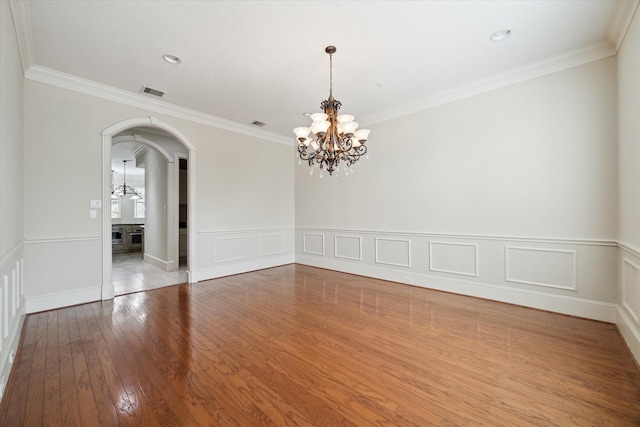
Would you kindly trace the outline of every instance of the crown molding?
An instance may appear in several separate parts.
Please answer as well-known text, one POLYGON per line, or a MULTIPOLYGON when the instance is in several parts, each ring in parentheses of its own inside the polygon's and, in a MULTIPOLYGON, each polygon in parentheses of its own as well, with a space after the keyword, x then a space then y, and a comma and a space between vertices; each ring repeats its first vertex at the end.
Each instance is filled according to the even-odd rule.
POLYGON ((632 0, 624 2, 620 2, 618 6, 610 28, 609 35, 610 40, 615 44, 615 49, 617 53, 623 41, 627 31, 632 21, 638 7, 640 0, 632 0))
POLYGON ((34 64, 34 56, 33 43, 31 35, 31 27, 30 18, 27 1, 9 0, 9 4, 16 32, 16 36, 24 74, 26 75, 27 70, 34 64))
POLYGON ((221 129, 285 145, 293 146, 292 138, 288 138, 275 133, 256 129, 252 126, 239 123, 161 101, 148 98, 143 95, 133 93, 57 71, 44 67, 33 65, 25 72, 25 79, 54 86, 103 99, 186 120, 221 129))
POLYGON ((616 52, 614 45, 608 42, 594 45, 553 56, 519 67, 513 68, 504 72, 442 92, 430 96, 410 104, 376 114, 362 117, 358 121, 368 126, 414 113, 501 88, 514 84, 561 71, 614 56, 616 52))
MULTIPOLYGON (((551 57, 523 66, 511 69, 493 76, 438 93, 409 104, 360 118, 359 122, 365 125, 371 125, 414 113, 539 77, 561 71, 616 55, 622 43, 639 4, 640 0, 631 0, 626 2, 621 2, 612 21, 609 33, 610 43, 601 43, 551 57)), ((218 128, 290 146, 294 145, 290 138, 275 133, 257 129, 251 126, 231 121, 197 111, 156 100, 46 68, 34 65, 34 55, 28 6, 28 1, 9 0, 17 37, 25 78, 86 94, 218 128)))

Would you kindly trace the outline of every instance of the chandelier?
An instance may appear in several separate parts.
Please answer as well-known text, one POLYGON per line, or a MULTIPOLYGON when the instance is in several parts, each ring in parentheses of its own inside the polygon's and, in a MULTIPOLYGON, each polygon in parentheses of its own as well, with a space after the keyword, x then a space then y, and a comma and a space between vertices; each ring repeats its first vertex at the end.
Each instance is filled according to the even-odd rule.
POLYGON ((370 132, 367 128, 357 130, 358 123, 354 121, 354 116, 346 114, 338 115, 338 111, 342 105, 340 101, 333 98, 332 87, 332 56, 336 51, 335 46, 328 46, 324 51, 329 54, 330 64, 330 91, 329 98, 323 101, 320 106, 324 113, 315 113, 310 115, 312 122, 311 127, 298 127, 293 130, 297 137, 298 144, 297 148, 300 159, 307 161, 313 172, 313 167, 317 164, 321 172, 319 177, 323 177, 322 170, 326 169, 330 175, 338 171, 340 162, 346 163, 345 171, 346 175, 353 172, 351 167, 367 152, 367 148, 364 144, 370 132))
POLYGON ((124 175, 123 184, 116 187, 114 185, 113 175, 114 171, 112 169, 112 184, 111 199, 122 199, 131 194, 130 200, 142 199, 141 194, 137 192, 134 188, 126 184, 126 164, 130 160, 123 160, 124 166, 124 175))

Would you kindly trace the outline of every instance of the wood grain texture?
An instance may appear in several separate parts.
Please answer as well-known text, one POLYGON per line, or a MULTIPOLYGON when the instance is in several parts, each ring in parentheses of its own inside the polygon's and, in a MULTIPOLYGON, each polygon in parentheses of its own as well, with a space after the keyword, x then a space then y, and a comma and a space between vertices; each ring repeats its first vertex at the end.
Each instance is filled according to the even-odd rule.
POLYGON ((640 426, 640 371, 614 325, 299 265, 290 265, 188 285, 180 285, 118 297, 114 299, 27 316, 17 360, 0 409, 1 426, 285 426, 640 426))

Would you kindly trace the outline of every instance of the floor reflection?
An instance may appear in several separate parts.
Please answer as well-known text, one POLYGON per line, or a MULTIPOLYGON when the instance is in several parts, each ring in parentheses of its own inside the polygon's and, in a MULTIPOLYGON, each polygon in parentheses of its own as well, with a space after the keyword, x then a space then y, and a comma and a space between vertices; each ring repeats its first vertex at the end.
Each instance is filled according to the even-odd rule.
POLYGON ((115 296, 154 289, 187 282, 186 264, 181 264, 178 270, 173 272, 167 272, 144 261, 141 252, 114 254, 112 258, 112 282, 114 286, 115 296))

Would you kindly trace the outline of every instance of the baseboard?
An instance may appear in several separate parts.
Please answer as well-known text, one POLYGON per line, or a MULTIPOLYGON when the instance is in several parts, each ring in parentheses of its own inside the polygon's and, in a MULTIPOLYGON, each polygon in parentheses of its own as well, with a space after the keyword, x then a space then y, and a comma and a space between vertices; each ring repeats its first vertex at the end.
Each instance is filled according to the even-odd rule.
POLYGON ((35 297, 26 297, 26 314, 56 309, 91 302, 102 300, 102 288, 98 286, 94 287, 62 292, 53 294, 48 294, 35 297))
POLYGON ((168 272, 173 271, 172 269, 175 263, 172 261, 166 261, 161 259, 145 253, 143 257, 144 261, 163 270, 163 271, 168 272))
POLYGON ((616 324, 623 338, 636 361, 640 364, 640 331, 622 308, 618 306, 616 324))
POLYGON ((115 295, 115 289, 112 283, 108 283, 103 285, 101 291, 101 298, 103 301, 113 299, 115 295))
POLYGON ((231 275, 244 273, 293 263, 295 262, 295 256, 293 254, 279 257, 267 258, 257 260, 212 267, 205 269, 193 271, 194 281, 195 282, 212 279, 231 275))
POLYGON ((486 283, 456 279, 449 279, 436 276, 367 265, 362 265, 318 258, 313 256, 297 255, 295 261, 297 263, 349 273, 369 277, 437 290, 513 304, 543 310, 612 323, 616 322, 617 304, 590 300, 574 297, 520 289, 486 283))
POLYGON ((23 310, 18 316, 18 320, 10 334, 10 339, 5 342, 9 345, 2 354, 2 360, 0 360, 0 404, 4 396, 4 392, 11 373, 11 371, 15 363, 15 359, 20 342, 23 327, 26 316, 23 310))

